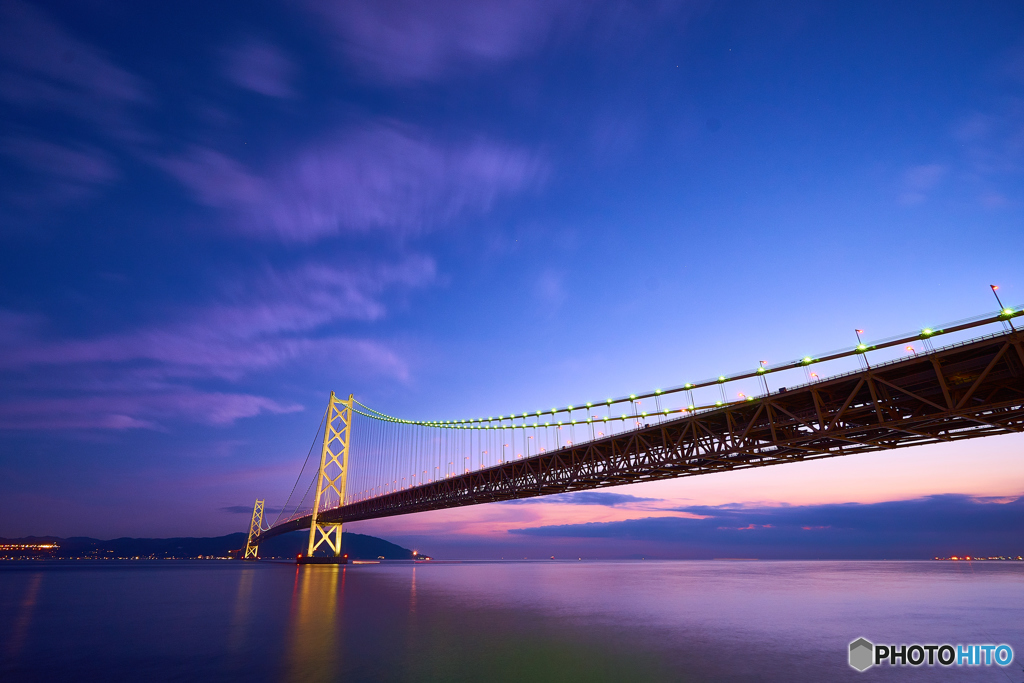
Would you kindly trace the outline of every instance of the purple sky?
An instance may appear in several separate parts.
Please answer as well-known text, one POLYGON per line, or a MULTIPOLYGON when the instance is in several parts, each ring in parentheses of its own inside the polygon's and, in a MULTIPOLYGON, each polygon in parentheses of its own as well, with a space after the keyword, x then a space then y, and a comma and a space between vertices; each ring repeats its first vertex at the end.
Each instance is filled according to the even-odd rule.
MULTIPOLYGON (((279 505, 288 494, 331 390, 409 419, 453 419, 622 395, 850 344, 856 326, 877 338, 992 310, 992 282, 1013 306, 1024 303, 1024 273, 1019 256, 1024 200, 1024 9, 1012 3, 928 3, 580 2, 573 0, 182 3, 160 6, 92 0, 77 4, 7 0, 0 7, 0 529, 0 535, 212 535, 243 529, 246 515, 226 511, 261 497, 279 505)), ((700 506, 810 506, 916 500, 1008 506, 1024 492, 1024 439, 1000 438, 627 488, 643 505, 566 503, 490 506, 351 525, 351 530, 483 555, 501 553, 502 544, 541 548, 551 532, 520 531, 593 522, 617 524, 700 506)), ((609 532, 601 543, 633 553, 635 544, 609 532)))

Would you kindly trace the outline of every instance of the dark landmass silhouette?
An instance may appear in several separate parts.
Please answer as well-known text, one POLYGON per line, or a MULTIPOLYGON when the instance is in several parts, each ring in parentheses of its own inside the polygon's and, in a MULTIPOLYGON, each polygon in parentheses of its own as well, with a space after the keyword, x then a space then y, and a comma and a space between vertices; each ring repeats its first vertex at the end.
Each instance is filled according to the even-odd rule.
MULTIPOLYGON (((46 546, 56 544, 56 548, 0 548, 0 557, 90 559, 154 559, 224 557, 236 556, 246 545, 247 533, 240 532, 217 537, 143 538, 121 538, 106 540, 84 537, 61 538, 49 536, 0 539, 0 546, 46 546)), ((343 551, 352 559, 414 560, 413 551, 373 536, 343 532, 342 543, 343 551)), ((260 558, 293 558, 307 549, 308 531, 297 531, 272 538, 259 547, 260 558)))

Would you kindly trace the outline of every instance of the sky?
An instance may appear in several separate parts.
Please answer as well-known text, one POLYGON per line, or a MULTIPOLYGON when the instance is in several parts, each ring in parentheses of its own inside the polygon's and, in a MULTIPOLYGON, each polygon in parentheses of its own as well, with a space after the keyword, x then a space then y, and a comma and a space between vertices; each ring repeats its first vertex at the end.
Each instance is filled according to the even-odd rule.
MULTIPOLYGON (((627 394, 851 344, 855 327, 875 339, 996 309, 989 285, 997 283, 1007 305, 1024 305, 1021 247, 1024 194, 1024 6, 998 2, 741 2, 524 0, 179 2, 170 4, 2 0, 0 15, 0 535, 201 536, 244 530, 253 499, 279 506, 289 494, 331 390, 408 419, 458 419, 627 394)), ((837 545, 820 535, 844 525, 862 554, 956 551, 931 537, 953 514, 1004 530, 987 553, 1023 539, 1012 530, 1024 491, 1024 439, 1015 435, 618 488, 613 496, 492 505, 351 524, 351 529, 452 556, 489 557, 563 549, 600 555, 742 553, 734 541, 696 540, 693 521, 761 533, 786 525, 806 555, 837 545), (874 533, 881 515, 900 515, 900 504, 918 511, 913 539, 874 533)))

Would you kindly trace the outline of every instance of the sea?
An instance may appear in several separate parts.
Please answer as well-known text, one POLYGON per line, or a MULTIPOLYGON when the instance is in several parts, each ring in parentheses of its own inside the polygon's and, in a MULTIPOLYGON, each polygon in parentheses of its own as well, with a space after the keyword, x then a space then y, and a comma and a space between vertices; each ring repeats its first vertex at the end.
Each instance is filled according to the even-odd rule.
POLYGON ((143 681, 350 682, 459 681, 723 681, 821 682, 841 681, 1024 681, 1024 562, 631 561, 424 562, 304 566, 274 561, 80 561, 0 562, 0 682, 143 681), (1008 644, 1015 653, 1010 665, 879 665, 861 672, 849 666, 849 645, 860 637, 876 644, 1008 644))

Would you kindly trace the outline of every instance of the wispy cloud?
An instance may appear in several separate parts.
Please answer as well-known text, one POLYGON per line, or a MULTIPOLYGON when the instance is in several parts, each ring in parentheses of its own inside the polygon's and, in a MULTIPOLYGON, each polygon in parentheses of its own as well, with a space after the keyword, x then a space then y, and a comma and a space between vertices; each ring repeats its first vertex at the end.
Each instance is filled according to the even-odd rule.
POLYGON ((0 430, 74 429, 157 429, 170 420, 184 420, 207 425, 224 425, 264 413, 278 414, 301 411, 303 406, 292 403, 282 403, 266 397, 248 394, 198 391, 192 389, 170 387, 163 391, 154 389, 132 394, 82 396, 73 398, 25 399, 0 402, 0 430))
POLYGON ((394 126, 375 125, 352 131, 316 145, 263 172, 254 171, 222 153, 205 147, 192 147, 182 155, 156 160, 157 164, 191 191, 197 202, 223 211, 235 232, 303 243, 339 233, 381 230, 410 234, 440 225, 465 212, 485 212, 499 196, 521 190, 539 180, 545 165, 532 153, 484 140, 450 146, 428 140, 424 135, 394 126))
POLYGON ((118 139, 138 139, 141 134, 133 119, 130 109, 149 100, 141 80, 117 65, 99 50, 72 36, 35 8, 18 0, 5 0, 0 6, 0 98, 21 107, 54 110, 95 124, 107 134, 118 139))
POLYGON ((162 377, 217 377, 234 380, 248 372, 273 367, 302 356, 328 354, 345 347, 364 362, 391 375, 404 376, 407 370, 397 356, 374 342, 333 335, 307 336, 312 332, 334 321, 379 319, 386 311, 378 297, 386 288, 423 286, 434 278, 434 261, 423 257, 411 257, 403 262, 374 268, 343 270, 311 263, 295 271, 282 273, 269 269, 252 277, 244 302, 213 304, 196 310, 182 320, 164 326, 89 339, 46 342, 35 340, 9 345, 0 361, 0 368, 14 369, 33 366, 150 361, 157 364, 155 371, 162 377))
POLYGON ((119 429, 160 426, 166 417, 210 424, 225 424, 264 412, 281 413, 301 409, 295 404, 246 393, 214 392, 191 385, 213 379, 230 381, 295 362, 321 362, 346 357, 351 372, 376 374, 402 379, 409 375, 405 361, 387 344, 338 332, 332 325, 347 321, 373 321, 387 314, 382 298, 385 292, 423 286, 434 280, 434 263, 428 258, 411 256, 400 262, 346 270, 312 263, 287 273, 269 269, 254 275, 236 295, 237 301, 222 301, 192 310, 166 325, 88 339, 46 339, 40 317, 0 311, 0 320, 11 320, 11 332, 0 336, 0 370, 9 374, 31 371, 32 383, 16 386, 9 382, 6 394, 17 393, 16 398, 0 403, 0 429, 32 429, 58 421, 61 426, 119 429), (50 398, 59 385, 62 399, 50 398))
POLYGON ((933 163, 914 166, 906 170, 903 177, 903 184, 900 202, 906 205, 921 204, 928 198, 929 194, 947 174, 948 170, 947 166, 933 163))
POLYGON ((561 273, 549 268, 541 272, 537 278, 534 287, 535 294, 542 304, 553 309, 559 307, 567 298, 567 294, 563 276, 561 273))
POLYGON ((586 5, 575 0, 442 0, 426 3, 413 0, 350 0, 342 3, 323 0, 306 0, 304 4, 337 41, 337 47, 352 65, 369 78, 392 83, 405 83, 438 79, 450 74, 483 68, 521 57, 539 49, 559 21, 571 21, 586 5))
POLYGON ((23 171, 28 171, 36 182, 27 189, 12 191, 9 187, 4 194, 6 200, 28 209, 59 205, 91 195, 95 190, 116 180, 119 174, 109 155, 94 147, 88 146, 69 147, 30 137, 25 136, 17 138, 12 137, 0 139, 0 154, 15 162, 23 171))
MULTIPOLYGON (((251 515, 253 511, 253 506, 237 505, 225 506, 220 508, 220 511, 235 514, 242 514, 251 515)), ((270 506, 264 506, 264 515, 277 514, 281 512, 281 508, 278 508, 270 506)))
POLYGON ((612 492, 594 491, 580 491, 550 496, 514 500, 502 504, 534 504, 538 503, 551 504, 580 505, 596 505, 609 507, 628 506, 640 503, 651 503, 662 502, 662 499, 642 497, 612 492))
POLYGON ((296 70, 294 63, 282 50, 267 42, 256 38, 250 38, 225 50, 223 71, 226 78, 237 86, 265 96, 277 98, 289 98, 295 96, 293 82, 296 70))

